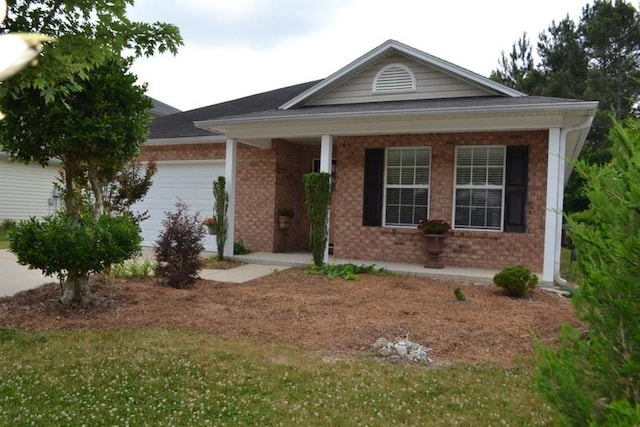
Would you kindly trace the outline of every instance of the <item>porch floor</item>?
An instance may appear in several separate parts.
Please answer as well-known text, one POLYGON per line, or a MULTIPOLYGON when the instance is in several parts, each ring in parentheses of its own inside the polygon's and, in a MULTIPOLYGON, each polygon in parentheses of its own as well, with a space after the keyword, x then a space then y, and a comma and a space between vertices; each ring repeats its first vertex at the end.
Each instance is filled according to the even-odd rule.
MULTIPOLYGON (((498 271, 472 268, 450 267, 446 266, 442 269, 425 268, 424 265, 393 262, 372 261, 337 258, 331 255, 329 257, 329 263, 333 264, 352 263, 358 265, 368 265, 373 264, 378 268, 384 268, 393 273, 453 280, 459 280, 488 283, 492 283, 493 277, 498 271)), ((261 264, 294 267, 309 265, 313 263, 311 254, 306 252, 282 253, 257 252, 244 255, 234 255, 232 259, 243 262, 253 264, 261 264)))

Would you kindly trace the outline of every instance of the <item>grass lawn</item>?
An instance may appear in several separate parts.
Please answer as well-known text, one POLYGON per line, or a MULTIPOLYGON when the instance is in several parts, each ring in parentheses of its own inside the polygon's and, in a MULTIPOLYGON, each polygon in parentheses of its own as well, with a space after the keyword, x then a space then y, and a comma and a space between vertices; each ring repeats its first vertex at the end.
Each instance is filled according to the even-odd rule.
POLYGON ((531 368, 476 367, 459 365, 436 368, 381 362, 368 358, 346 361, 323 361, 321 355, 296 348, 259 345, 249 340, 224 340, 199 332, 158 329, 122 331, 74 331, 35 333, 0 330, 0 425, 336 425, 340 426, 365 425, 546 425, 552 422, 554 413, 534 394, 531 368))

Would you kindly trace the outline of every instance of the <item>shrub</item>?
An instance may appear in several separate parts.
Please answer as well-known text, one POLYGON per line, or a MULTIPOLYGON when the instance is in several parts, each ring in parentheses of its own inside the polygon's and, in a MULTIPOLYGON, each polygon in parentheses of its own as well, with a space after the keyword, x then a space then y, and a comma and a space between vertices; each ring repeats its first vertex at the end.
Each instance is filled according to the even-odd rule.
POLYGON ((327 231, 328 213, 331 196, 331 175, 328 173, 310 173, 304 175, 304 179, 305 201, 309 216, 311 230, 310 233, 310 247, 315 265, 320 266, 324 263, 324 256, 327 243, 327 231))
POLYGON ((527 295, 531 290, 535 288, 538 283, 538 277, 525 267, 519 264, 506 267, 494 276, 493 281, 496 285, 504 289, 508 295, 515 297, 522 297, 527 295))
POLYGON ((466 299, 466 298, 461 288, 458 287, 454 289, 454 295, 457 301, 465 301, 466 299))
POLYGON ((539 361, 537 387, 545 399, 557 409, 565 424, 582 425, 640 425, 640 292, 638 281, 640 274, 639 252, 640 244, 640 148, 640 121, 630 120, 624 125, 614 124, 609 137, 612 143, 612 161, 605 165, 587 165, 579 162, 576 169, 586 180, 585 192, 589 200, 589 210, 579 215, 571 215, 568 219, 570 233, 578 255, 579 287, 571 299, 582 324, 581 330, 565 325, 559 348, 538 345, 539 361))
POLYGON ((216 235, 217 251, 217 257, 220 262, 224 259, 224 247, 226 243, 228 232, 228 221, 227 216, 228 202, 228 194, 226 190, 226 178, 223 176, 219 176, 217 181, 214 181, 213 186, 213 193, 215 201, 214 211, 216 220, 213 228, 216 235))
POLYGON ((176 204, 176 210, 172 212, 167 212, 163 224, 164 228, 155 243, 154 247, 156 255, 156 276, 163 279, 166 285, 177 288, 188 288, 193 286, 201 266, 199 255, 204 249, 203 241, 205 232, 198 214, 192 216, 188 212, 188 206, 180 199, 176 204))
POLYGON ((127 214, 117 216, 103 215, 96 219, 93 215, 87 214, 81 215, 77 223, 73 222, 64 212, 38 220, 34 218, 20 222, 18 226, 10 232, 10 249, 18 258, 18 262, 35 269, 39 269, 46 275, 56 275, 63 284, 63 294, 61 299, 65 303, 84 303, 88 301, 89 293, 87 281, 89 274, 107 271, 114 264, 120 263, 136 254, 140 248, 141 239, 139 226, 132 216, 127 214))
POLYGON ((245 245, 242 239, 239 240, 234 242, 234 255, 242 255, 251 253, 251 251, 249 247, 245 245))
POLYGON ((6 218, 8 219, 6 219, 3 220, 0 226, 0 228, 8 231, 16 227, 17 223, 15 220, 6 218))

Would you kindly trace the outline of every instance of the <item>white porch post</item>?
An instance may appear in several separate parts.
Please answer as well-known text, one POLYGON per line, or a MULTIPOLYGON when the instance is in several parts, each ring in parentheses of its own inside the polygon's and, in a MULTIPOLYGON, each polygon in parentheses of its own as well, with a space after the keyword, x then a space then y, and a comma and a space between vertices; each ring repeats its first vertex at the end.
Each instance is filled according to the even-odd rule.
POLYGON ((226 188, 229 198, 228 209, 227 213, 228 225, 227 240, 224 247, 224 253, 228 256, 233 256, 233 252, 235 237, 235 209, 236 187, 237 148, 237 141, 231 138, 226 140, 225 174, 226 182, 226 188))
MULTIPOLYGON (((333 137, 330 135, 322 135, 321 140, 320 172, 323 172, 331 174, 332 172, 332 156, 333 137)), ((324 257, 324 262, 328 264, 329 258, 329 241, 327 237, 327 243, 325 248, 324 257)), ((330 208, 329 210, 327 221, 327 236, 329 236, 330 220, 330 208)))
POLYGON ((562 137, 560 128, 550 128, 549 133, 547 169, 546 209, 544 243, 543 267, 542 282, 547 283, 553 283, 554 277, 556 257, 556 253, 559 249, 560 238, 559 231, 562 227, 562 201, 564 185, 564 154, 562 137))

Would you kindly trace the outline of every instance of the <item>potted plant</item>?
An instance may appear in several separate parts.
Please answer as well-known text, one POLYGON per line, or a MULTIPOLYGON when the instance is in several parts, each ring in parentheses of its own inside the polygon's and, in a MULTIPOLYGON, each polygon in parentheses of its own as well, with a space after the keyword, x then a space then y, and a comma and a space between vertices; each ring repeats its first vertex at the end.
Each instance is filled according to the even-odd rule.
POLYGON ((291 221, 291 219, 294 215, 294 213, 293 209, 287 208, 282 208, 278 209, 278 224, 280 229, 283 230, 289 229, 291 221))
POLYGON ((215 216, 213 217, 207 217, 203 222, 203 226, 204 224, 207 228, 210 235, 215 235, 215 227, 217 223, 217 220, 215 216))
POLYGON ((451 228, 450 224, 444 220, 436 219, 419 220, 418 228, 425 237, 426 245, 428 256, 425 268, 444 268, 444 264, 441 258, 441 254, 444 249, 444 242, 451 228))

